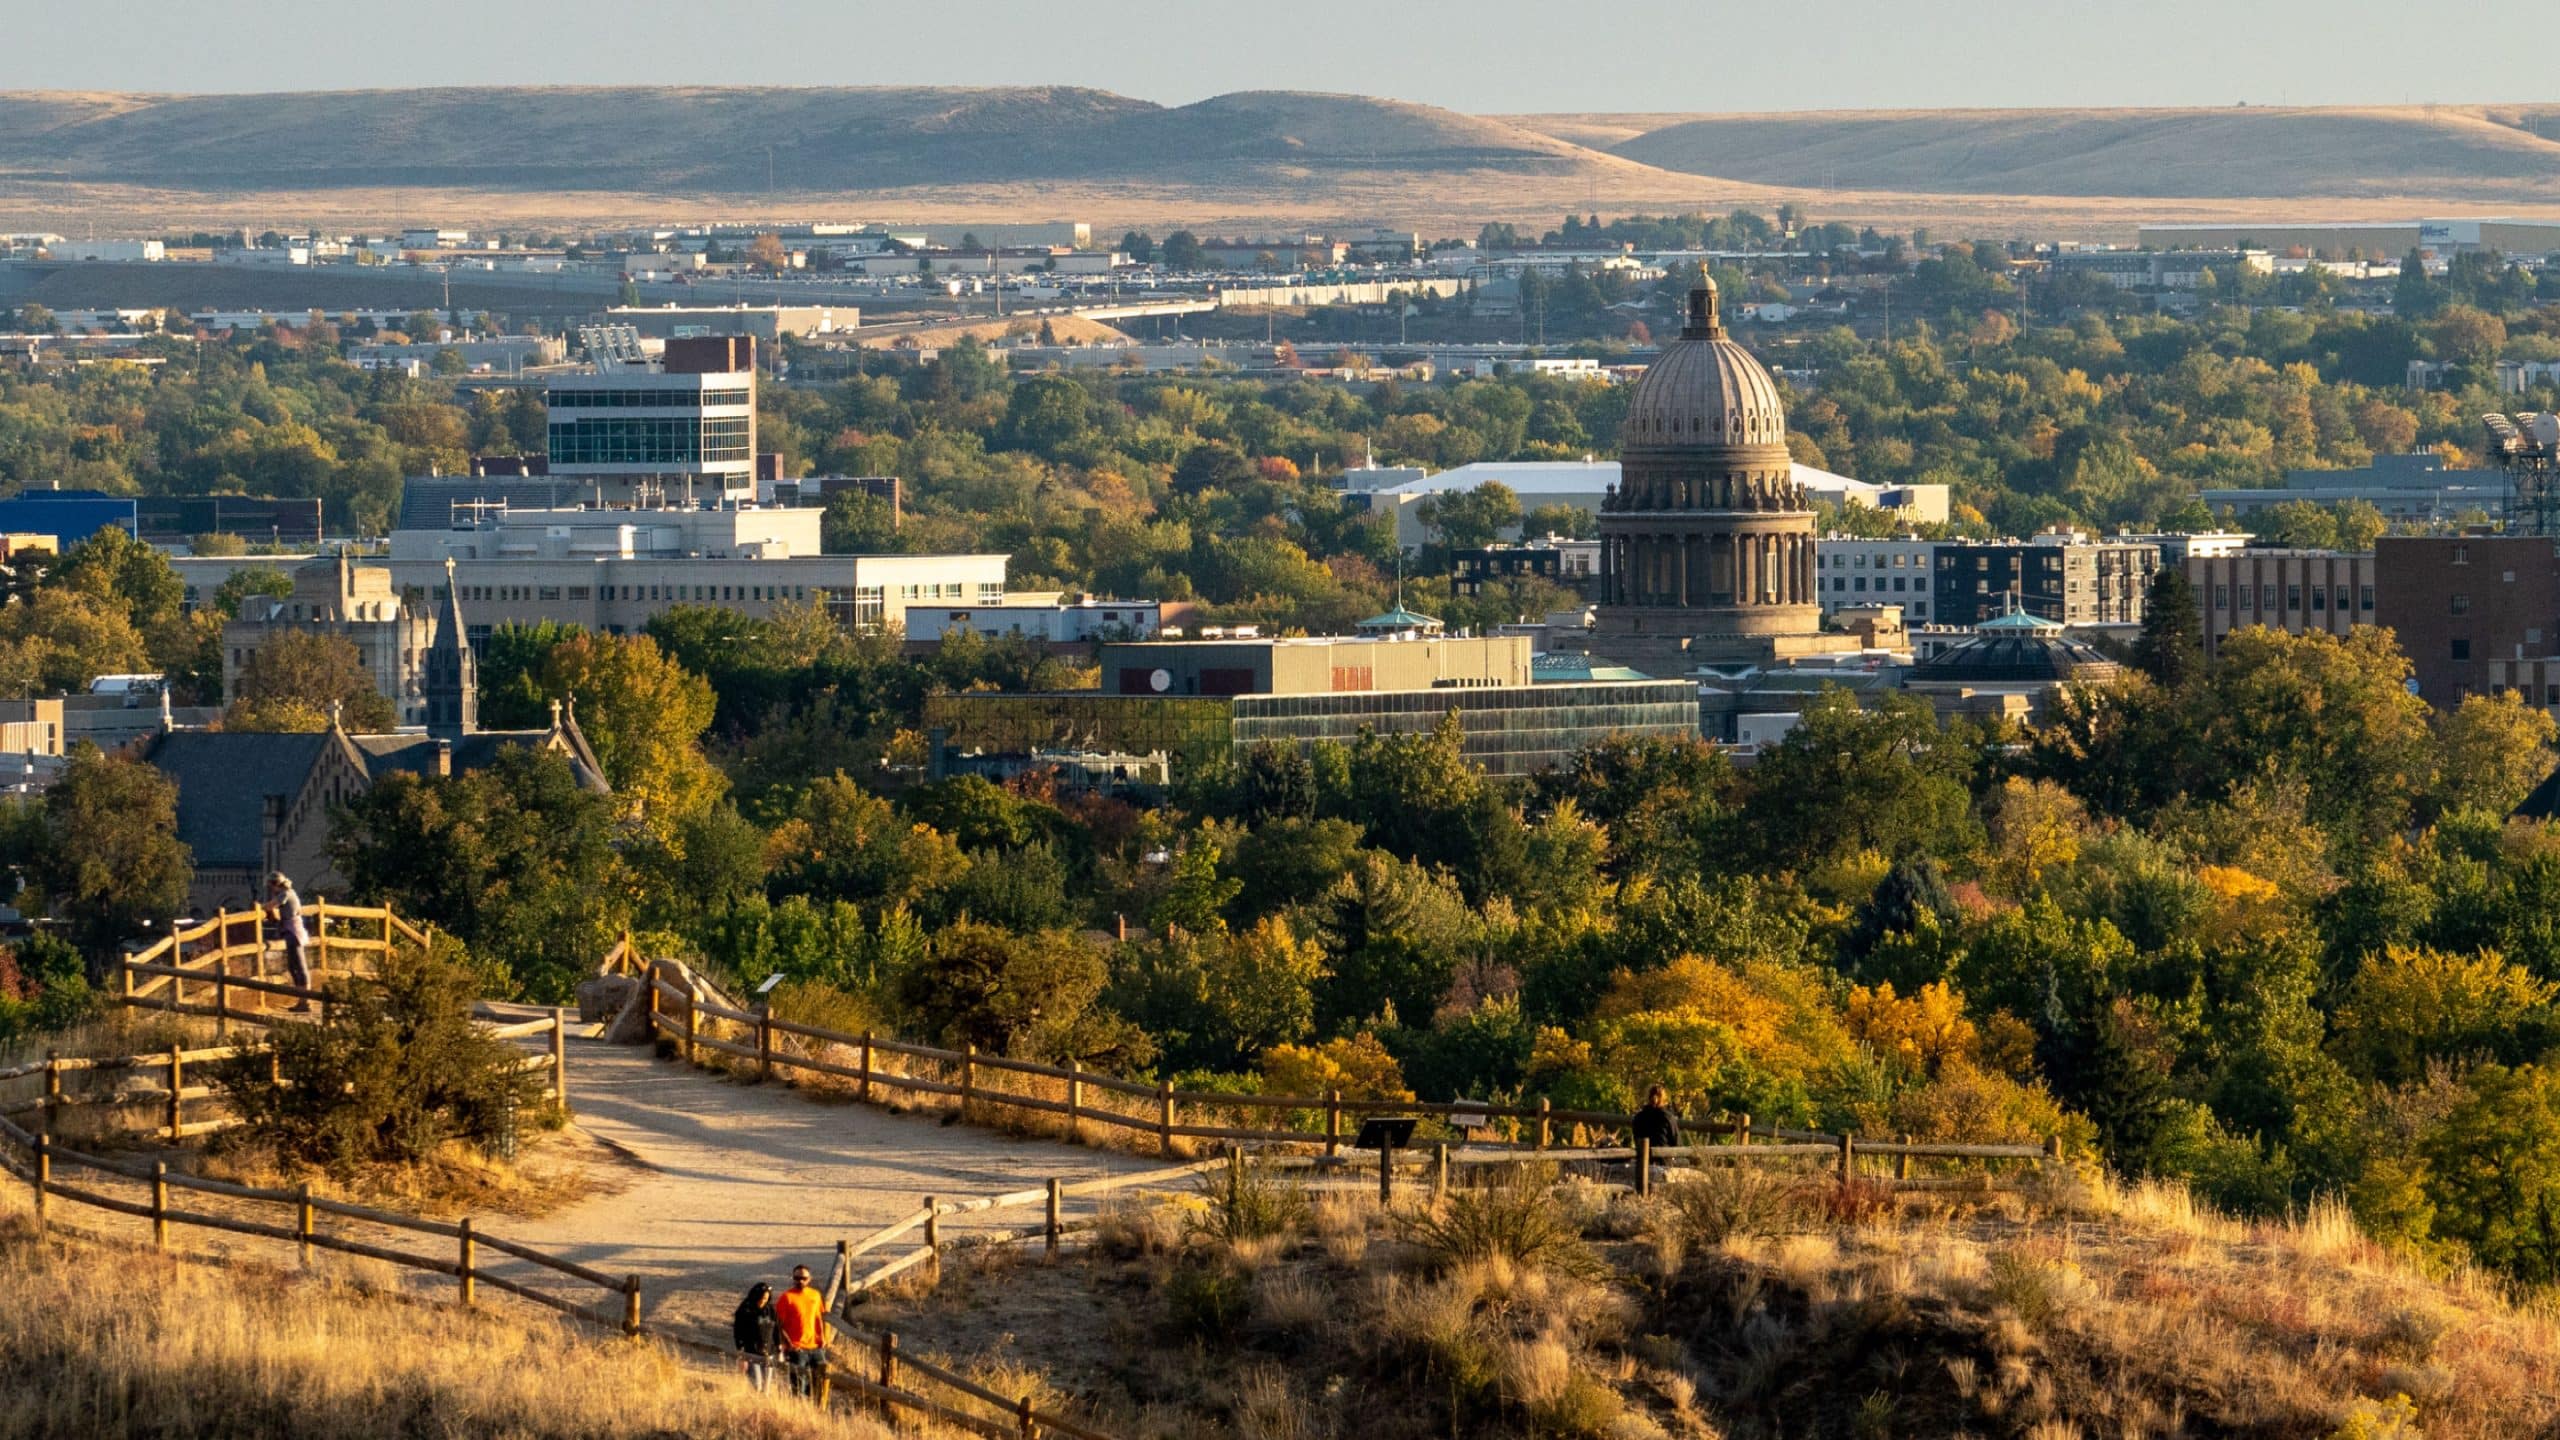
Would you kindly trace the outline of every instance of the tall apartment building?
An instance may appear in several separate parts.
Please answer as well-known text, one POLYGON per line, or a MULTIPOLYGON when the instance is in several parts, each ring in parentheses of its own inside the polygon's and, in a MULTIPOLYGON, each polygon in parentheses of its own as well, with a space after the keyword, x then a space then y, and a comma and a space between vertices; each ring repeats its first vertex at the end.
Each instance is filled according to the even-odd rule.
POLYGON ((2372 553, 2298 549, 2256 549, 2214 554, 2191 554, 2183 564, 2202 615, 2204 649, 2211 656, 2230 632, 2260 626, 2293 634, 2319 632, 2342 636, 2357 626, 2377 624, 2375 557, 2372 553))
POLYGON ((2150 580, 2159 563, 2159 546, 2146 542, 2092 539, 2082 533, 2057 531, 2022 541, 1939 542, 1934 558, 1931 622, 1941 625, 1976 626, 2010 611, 2013 595, 2020 611, 2067 624, 2137 624, 2142 619, 2150 580))
POLYGON ((1905 621, 1911 624, 1934 623, 1932 599, 1936 555, 1941 542, 1912 539, 1875 540, 1854 538, 1826 538, 1816 541, 1816 586, 1822 612, 1827 618, 1846 608, 1881 604, 1902 605, 1905 621))

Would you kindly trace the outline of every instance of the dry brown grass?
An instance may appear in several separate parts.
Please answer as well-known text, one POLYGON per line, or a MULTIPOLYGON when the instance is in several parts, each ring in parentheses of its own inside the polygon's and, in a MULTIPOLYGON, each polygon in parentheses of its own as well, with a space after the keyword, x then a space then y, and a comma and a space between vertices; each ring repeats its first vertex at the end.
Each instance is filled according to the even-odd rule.
POLYGON ((261 1188, 289 1188, 308 1183, 316 1195, 430 1217, 475 1216, 534 1217, 549 1214, 606 1191, 610 1172, 592 1161, 593 1142, 572 1141, 565 1133, 525 1141, 517 1161, 502 1161, 463 1141, 448 1142, 423 1160, 411 1164, 362 1166, 341 1175, 279 1158, 272 1149, 241 1135, 224 1133, 202 1155, 191 1157, 187 1167, 208 1177, 261 1188))
MULTIPOLYGON (((2483 1440, 2560 1433, 2560 1316, 2475 1274, 2432 1275, 2373 1244, 2332 1204, 2284 1222, 2248 1224, 2212 1213, 2175 1188, 2062 1177, 1991 1195, 1910 1194, 1893 1206, 1841 1205, 1810 1177, 1751 1194, 1604 1201, 1569 1180, 1548 1190, 1534 1225, 1463 1221, 1501 1241, 1468 1258, 1431 1242, 1418 1195, 1389 1210, 1348 1191, 1319 1195, 1294 1227, 1232 1239, 1179 1211, 1123 1207, 1080 1260, 1018 1267, 966 1297, 921 1296, 877 1316, 916 1343, 968 1354, 992 1333, 1074 1332, 1077 1342, 1038 1352, 1049 1385, 1082 1397, 1103 1430, 1131 1437, 1222 1434, 1402 1440, 1427 1436, 2000 1436, 2013 1440, 2165 1435, 2483 1440), (1509 1239, 1562 1230, 1609 1264, 1588 1277, 1509 1253, 1509 1239)), ((1443 1228, 1465 1199, 1463 1190, 1440 1208, 1443 1228)))
POLYGON ((208 1437, 540 1437, 544 1440, 647 1436, 754 1437, 758 1440, 869 1440, 887 1433, 865 1420, 820 1414, 783 1398, 755 1396, 741 1381, 681 1363, 656 1345, 599 1339, 532 1312, 420 1304, 399 1297, 396 1280, 370 1264, 334 1265, 310 1280, 264 1267, 180 1262, 34 1230, 15 1187, 0 1218, 0 1439, 120 1434, 208 1437))

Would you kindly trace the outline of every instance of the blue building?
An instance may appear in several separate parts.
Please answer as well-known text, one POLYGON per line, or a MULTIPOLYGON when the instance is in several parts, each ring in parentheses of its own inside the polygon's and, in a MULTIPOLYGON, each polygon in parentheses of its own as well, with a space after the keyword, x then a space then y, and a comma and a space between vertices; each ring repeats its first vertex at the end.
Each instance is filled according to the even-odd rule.
POLYGON ((107 528, 121 528, 130 535, 138 535, 138 505, 134 499, 112 497, 93 490, 29 490, 0 501, 0 534, 52 535, 66 549, 107 528))

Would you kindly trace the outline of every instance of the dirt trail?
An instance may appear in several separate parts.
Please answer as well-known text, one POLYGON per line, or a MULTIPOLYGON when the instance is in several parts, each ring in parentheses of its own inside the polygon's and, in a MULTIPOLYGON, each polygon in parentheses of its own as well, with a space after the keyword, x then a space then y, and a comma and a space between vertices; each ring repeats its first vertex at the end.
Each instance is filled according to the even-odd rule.
MULTIPOLYGON (((568 1079, 577 1127, 626 1158, 614 1190, 541 1218, 503 1221, 506 1237, 612 1274, 639 1274, 651 1323, 722 1327, 738 1295, 757 1278, 784 1282, 793 1263, 808 1263, 823 1283, 839 1239, 858 1237, 915 1210, 927 1194, 956 1198, 1030 1186, 1053 1174, 1070 1181, 1154 1167, 1157 1161, 942 1123, 932 1114, 899 1115, 866 1106, 813 1099, 782 1085, 735 1084, 653 1056, 649 1048, 572 1040, 568 1079)), ((957 1216, 943 1227, 948 1235, 1032 1223, 1036 1212, 1008 1212, 997 1217, 957 1216)))

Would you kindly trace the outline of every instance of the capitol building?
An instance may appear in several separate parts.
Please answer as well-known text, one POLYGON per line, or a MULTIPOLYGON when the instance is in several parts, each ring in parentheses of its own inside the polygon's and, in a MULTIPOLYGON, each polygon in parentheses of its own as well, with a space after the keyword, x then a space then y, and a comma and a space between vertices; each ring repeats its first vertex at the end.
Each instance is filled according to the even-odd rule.
POLYGON ((1600 509, 1601 579, 1588 646, 1593 653, 1655 675, 1679 674, 1701 664, 1770 663, 1837 647, 1837 637, 1823 638, 1815 569, 1815 515, 1811 501, 1793 476, 1777 382, 1756 357, 1729 336, 1721 322, 1717 289, 1711 281, 1689 292, 1685 327, 1634 385, 1621 435, 1622 475, 1600 509))

